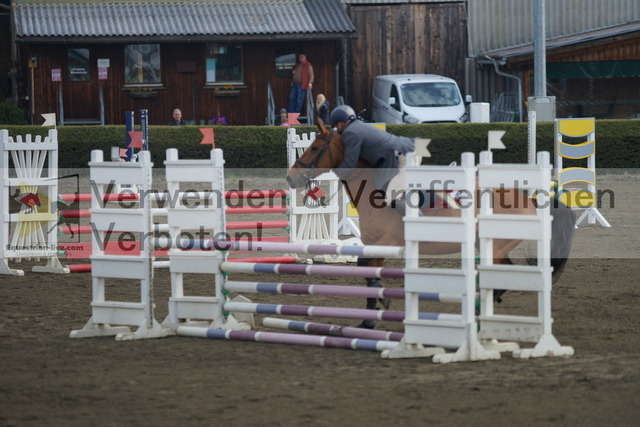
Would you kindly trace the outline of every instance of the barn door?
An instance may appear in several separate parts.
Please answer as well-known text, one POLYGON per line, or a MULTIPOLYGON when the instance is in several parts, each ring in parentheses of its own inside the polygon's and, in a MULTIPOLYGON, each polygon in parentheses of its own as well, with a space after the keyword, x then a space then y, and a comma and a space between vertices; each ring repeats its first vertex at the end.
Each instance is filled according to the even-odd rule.
POLYGON ((101 124, 101 105, 97 71, 93 65, 95 61, 91 54, 91 49, 84 47, 67 48, 67 55, 66 78, 62 79, 64 83, 58 96, 61 103, 61 124, 101 124))

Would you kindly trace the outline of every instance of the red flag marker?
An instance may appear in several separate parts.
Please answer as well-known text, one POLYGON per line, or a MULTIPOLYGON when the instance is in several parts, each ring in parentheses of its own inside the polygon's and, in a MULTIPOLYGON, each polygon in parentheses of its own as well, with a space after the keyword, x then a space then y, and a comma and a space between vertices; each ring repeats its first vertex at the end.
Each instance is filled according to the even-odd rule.
POLYGON ((287 116, 287 121, 289 125, 299 125, 300 123, 297 119, 300 114, 301 113, 288 113, 287 116))
POLYGON ((202 145, 209 144, 213 146, 212 148, 215 148, 214 137, 214 129, 212 128, 199 128, 200 131, 203 135, 203 137, 200 144, 202 145))
POLYGON ((131 141, 128 148, 135 148, 142 149, 143 145, 142 140, 142 132, 140 131, 129 131, 128 133, 131 138, 131 141))
POLYGON ((25 194, 18 197, 20 198, 14 199, 21 203, 29 207, 39 206, 41 205, 41 201, 39 197, 35 194, 33 193, 27 193, 25 194))
POLYGON ((120 148, 119 151, 119 156, 120 158, 124 158, 127 157, 127 149, 125 148, 120 148))
POLYGON ((317 200, 321 198, 321 197, 327 193, 323 191, 323 190, 316 186, 316 187, 313 188, 309 190, 304 193, 305 195, 310 197, 313 200, 317 200))

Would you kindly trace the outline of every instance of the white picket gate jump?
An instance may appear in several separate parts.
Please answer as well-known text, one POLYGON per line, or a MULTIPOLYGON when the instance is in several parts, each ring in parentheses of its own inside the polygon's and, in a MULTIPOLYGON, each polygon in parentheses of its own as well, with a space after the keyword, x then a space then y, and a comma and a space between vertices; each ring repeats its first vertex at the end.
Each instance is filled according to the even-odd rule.
POLYGON ((0 202, 2 209, 0 244, 0 274, 23 275, 23 270, 10 268, 9 259, 18 262, 23 259, 44 258, 48 263, 44 266, 33 266, 32 272, 66 273, 70 271, 61 265, 58 259, 57 230, 58 215, 57 211, 58 179, 58 151, 57 130, 50 130, 47 137, 27 135, 24 139, 20 136, 14 138, 10 137, 7 130, 3 128, 0 132, 0 167, 2 171, 2 183, 0 187, 0 202), (12 198, 22 200, 20 213, 10 213, 9 206, 12 198), (34 205, 28 206, 29 201, 34 205))
MULTIPOLYGON (((304 197, 304 206, 298 206, 300 190, 290 189, 290 198, 291 212, 290 216, 291 236, 291 242, 324 243, 362 245, 357 218, 350 217, 348 207, 349 199, 341 188, 340 181, 336 174, 331 171, 320 175, 309 182, 306 187, 305 193, 315 188, 328 187, 327 194, 318 200, 308 197, 304 197), (340 239, 340 235, 352 235, 356 237, 345 239, 340 239), (340 214, 342 206, 342 216, 340 214)), ((290 128, 287 133, 287 155, 288 165, 290 168, 315 139, 315 133, 297 135, 295 128, 290 128)), ((321 261, 330 262, 354 261, 353 257, 324 257, 321 261)))

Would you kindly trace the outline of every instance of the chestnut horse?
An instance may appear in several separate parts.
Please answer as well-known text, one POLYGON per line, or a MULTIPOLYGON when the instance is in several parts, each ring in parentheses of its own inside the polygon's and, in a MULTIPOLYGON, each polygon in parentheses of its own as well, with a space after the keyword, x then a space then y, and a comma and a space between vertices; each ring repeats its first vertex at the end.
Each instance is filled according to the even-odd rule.
MULTIPOLYGON (((403 212, 381 202, 381 198, 373 195, 380 195, 382 191, 374 186, 374 168, 360 160, 359 167, 342 179, 345 188, 359 213, 361 240, 366 245, 405 246, 403 212), (371 202, 377 198, 376 204, 371 202)), ((344 156, 344 147, 341 135, 335 131, 327 129, 322 121, 318 120, 319 133, 316 138, 290 169, 285 177, 291 188, 301 188, 311 179, 341 164, 344 156)), ((558 277, 566 263, 570 250, 575 221, 575 216, 571 210, 555 198, 551 206, 553 218, 551 250, 554 281, 558 277)), ((494 214, 507 214, 536 215, 536 204, 522 191, 514 189, 504 189, 494 192, 494 214)), ((521 243, 521 240, 495 239, 493 252, 495 264, 512 264, 508 253, 521 243)), ((425 242, 420 245, 420 253, 434 255, 460 252, 460 244, 443 242, 425 242)), ((423 211, 424 215, 451 217, 460 217, 460 209, 445 206, 423 211)), ((379 259, 358 259, 358 265, 369 266, 381 266, 385 260, 379 259)), ((379 279, 367 279, 367 286, 381 287, 379 279)), ((367 308, 376 309, 376 300, 370 298, 367 302, 367 308)), ((502 291, 495 290, 494 297, 499 303, 502 291)), ((364 321, 361 327, 373 327, 373 321, 364 321)), ((388 308, 388 301, 380 300, 384 307, 388 308)))

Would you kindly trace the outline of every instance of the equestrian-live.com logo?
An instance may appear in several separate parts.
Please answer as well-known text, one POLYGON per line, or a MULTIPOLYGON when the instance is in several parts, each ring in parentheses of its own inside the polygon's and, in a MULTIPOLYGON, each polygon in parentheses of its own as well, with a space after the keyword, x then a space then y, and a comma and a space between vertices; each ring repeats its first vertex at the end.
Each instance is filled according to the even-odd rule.
MULTIPOLYGON (((68 221, 59 215, 59 208, 68 206, 68 204, 57 199, 57 195, 51 197, 48 193, 49 186, 45 185, 38 187, 21 181, 13 192, 12 199, 14 206, 11 210, 15 213, 16 209, 18 219, 16 229, 14 236, 23 242, 30 242, 25 250, 32 249, 31 246, 39 246, 46 245, 46 240, 45 236, 57 229, 60 222, 68 221)), ((63 176, 55 179, 59 181, 63 179, 71 178, 75 178, 75 187, 80 186, 78 181, 79 175, 75 175, 63 176)))

